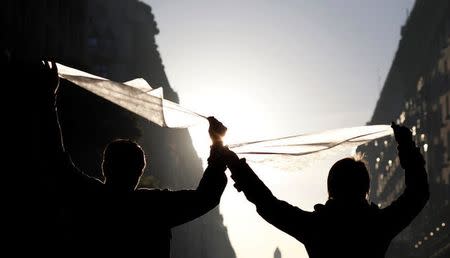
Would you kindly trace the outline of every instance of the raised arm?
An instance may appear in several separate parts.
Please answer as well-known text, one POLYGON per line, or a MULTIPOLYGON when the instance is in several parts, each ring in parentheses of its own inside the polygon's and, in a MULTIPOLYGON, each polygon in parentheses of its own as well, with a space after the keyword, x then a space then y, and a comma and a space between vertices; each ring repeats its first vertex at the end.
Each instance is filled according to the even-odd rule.
POLYGON ((46 155, 45 160, 50 163, 47 168, 48 172, 52 173, 52 177, 57 178, 57 184, 69 191, 69 185, 73 186, 76 189, 81 189, 89 181, 94 180, 89 177, 77 169, 65 149, 57 111, 57 95, 59 87, 59 79, 57 67, 54 62, 43 61, 39 71, 38 84, 42 87, 45 92, 45 99, 44 110, 41 111, 40 121, 38 121, 42 126, 42 133, 41 137, 46 147, 46 155))
POLYGON ((42 108, 40 117, 40 121, 36 121, 41 125, 41 130, 44 137, 40 137, 45 140, 48 151, 49 158, 54 158, 54 156, 60 155, 64 150, 59 123, 58 120, 56 108, 56 98, 59 85, 59 80, 57 68, 55 63, 46 61, 43 61, 40 65, 37 79, 37 83, 41 88, 45 95, 44 103, 42 103, 42 108))
POLYGON ((403 126, 398 126, 393 123, 392 126, 394 130, 395 138, 398 144, 398 153, 401 165, 405 172, 405 189, 401 196, 389 206, 382 210, 382 216, 385 221, 383 224, 387 226, 386 232, 393 237, 405 228, 418 214, 422 210, 429 198, 429 190, 424 159, 412 138, 411 130, 403 126))
POLYGON ((227 155, 227 165, 232 174, 232 179, 236 182, 234 186, 236 187, 238 191, 243 191, 247 199, 256 205, 257 211, 265 220, 279 229, 301 241, 303 241, 305 236, 309 233, 312 227, 312 213, 304 211, 284 201, 278 199, 273 195, 269 189, 257 176, 246 162, 245 159, 239 159, 233 152, 229 151, 227 155))
POLYGON ((210 125, 209 133, 213 142, 208 160, 208 165, 199 183, 198 187, 194 190, 168 191, 166 190, 154 192, 150 194, 156 194, 157 203, 163 217, 162 219, 166 220, 171 227, 185 223, 203 215, 218 205, 222 194, 225 188, 227 181, 225 173, 226 167, 223 157, 223 152, 224 148, 222 143, 221 138, 226 132, 226 127, 214 118, 208 118, 210 125))

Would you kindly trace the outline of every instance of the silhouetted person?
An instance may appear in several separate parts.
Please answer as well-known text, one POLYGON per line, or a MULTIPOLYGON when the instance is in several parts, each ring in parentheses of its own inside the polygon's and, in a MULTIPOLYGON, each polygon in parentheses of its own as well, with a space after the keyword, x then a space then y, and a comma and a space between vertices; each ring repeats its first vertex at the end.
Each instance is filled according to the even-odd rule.
POLYGON ((364 163, 352 158, 345 158, 335 163, 330 170, 328 178, 328 185, 329 199, 325 205, 319 204, 314 206, 315 211, 311 212, 304 211, 284 201, 278 200, 256 175, 243 159, 239 159, 232 151, 227 152, 227 164, 231 171, 237 189, 243 191, 248 200, 255 204, 258 212, 266 221, 302 242, 311 258, 336 257, 383 257, 392 239, 412 221, 425 205, 429 197, 427 174, 424 167, 425 162, 419 150, 413 141, 411 133, 408 128, 392 124, 398 145, 399 157, 401 165, 405 171, 405 189, 402 195, 389 206, 382 209, 366 200, 369 190, 370 181, 368 172, 364 163))
MULTIPOLYGON (((80 254, 93 255, 100 252, 104 255, 122 255, 126 257, 135 256, 140 254, 152 257, 170 257, 170 248, 171 228, 192 220, 206 213, 218 205, 227 181, 225 174, 226 167, 221 154, 223 146, 219 135, 223 135, 226 129, 220 122, 213 118, 209 118, 210 124, 209 132, 213 143, 208 161, 208 165, 196 190, 189 190, 173 191, 156 189, 136 188, 146 165, 144 152, 138 144, 130 140, 121 139, 111 142, 105 149, 103 155, 102 170, 105 180, 101 180, 87 176, 78 170, 72 163, 68 154, 63 147, 56 111, 52 104, 48 106, 49 124, 47 128, 49 133, 47 141, 54 145, 55 171, 58 181, 61 204, 69 208, 72 223, 69 223, 70 235, 65 243, 61 241, 66 248, 64 252, 80 254)), ((51 68, 46 64, 51 75, 55 76, 54 85, 48 86, 57 89, 57 68, 51 68)), ((50 94, 49 99, 54 99, 55 95, 50 94)))

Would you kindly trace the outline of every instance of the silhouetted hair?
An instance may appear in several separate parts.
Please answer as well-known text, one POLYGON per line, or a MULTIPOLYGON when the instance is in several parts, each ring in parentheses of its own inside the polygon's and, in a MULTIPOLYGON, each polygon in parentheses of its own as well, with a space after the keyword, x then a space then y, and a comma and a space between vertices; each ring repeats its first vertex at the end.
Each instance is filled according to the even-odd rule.
POLYGON ((327 182, 328 188, 329 198, 334 199, 352 199, 365 198, 369 191, 370 185, 370 180, 368 171, 364 162, 360 160, 353 158, 345 158, 336 162, 331 168, 329 173, 327 182))
POLYGON ((113 179, 116 178, 139 178, 142 174, 142 172, 146 165, 144 152, 140 146, 135 142, 131 140, 123 139, 118 139, 108 144, 104 151, 103 156, 103 172, 105 177, 113 179))

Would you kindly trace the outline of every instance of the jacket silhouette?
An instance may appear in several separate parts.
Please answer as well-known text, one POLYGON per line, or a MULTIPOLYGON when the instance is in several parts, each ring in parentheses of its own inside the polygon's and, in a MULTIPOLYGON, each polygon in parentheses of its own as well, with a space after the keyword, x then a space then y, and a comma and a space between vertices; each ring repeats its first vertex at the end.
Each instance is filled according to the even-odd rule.
MULTIPOLYGON (((220 141, 215 140, 211 148, 208 165, 198 186, 195 190, 187 190, 175 191, 156 189, 136 188, 146 164, 144 153, 140 146, 131 140, 115 140, 107 146, 103 155, 102 171, 105 177, 104 181, 90 177, 78 170, 71 160, 69 154, 65 151, 57 117, 57 111, 53 105, 47 106, 46 128, 47 142, 53 151, 49 155, 55 158, 51 170, 57 183, 58 202, 67 214, 63 214, 65 219, 61 224, 65 227, 57 248, 64 249, 64 255, 87 255, 100 254, 101 256, 122 255, 129 257, 144 255, 152 257, 170 257, 170 250, 171 228, 192 220, 206 213, 218 205, 227 182, 225 174, 226 166, 221 156, 222 145, 220 141)), ((57 90, 57 71, 54 63, 52 69, 46 62, 48 78, 56 77, 52 84, 49 88, 53 87, 57 90)), ((218 128, 226 128, 214 118, 210 118, 210 134, 212 138, 218 128)), ((48 95, 49 100, 54 101, 53 89, 48 95)))
MULTIPOLYGON (((168 190, 140 188, 130 191, 117 190, 100 180, 86 176, 73 165, 68 156, 61 158, 66 161, 61 163, 62 167, 58 170, 65 175, 60 176, 59 183, 61 187, 59 192, 63 194, 66 203, 73 216, 68 226, 71 235, 67 243, 70 249, 76 248, 83 252, 100 252, 109 254, 125 252, 129 256, 145 254, 151 257, 170 257, 170 250, 171 228, 183 224, 203 215, 218 205, 226 184, 225 167, 222 162, 209 159, 209 163, 196 190, 188 190, 172 191, 168 190)), ((211 152, 215 151, 213 147, 211 152)))
POLYGON ((429 197, 427 174, 424 167, 424 160, 418 148, 416 148, 409 131, 406 127, 393 126, 398 145, 400 162, 405 171, 405 188, 403 194, 388 207, 381 209, 377 205, 368 203, 365 197, 369 189, 369 178, 364 163, 348 158, 337 162, 331 170, 328 180, 328 187, 330 198, 325 205, 319 204, 315 205, 313 212, 305 211, 284 201, 277 199, 246 163, 245 159, 238 159, 236 155, 230 151, 227 164, 231 171, 237 189, 243 191, 247 199, 256 205, 257 211, 266 221, 302 242, 311 258, 338 257, 360 257, 379 258, 383 257, 392 239, 410 223, 425 205, 429 197), (351 197, 358 193, 359 197, 355 198, 351 197), (346 168, 353 171, 343 171, 346 168))

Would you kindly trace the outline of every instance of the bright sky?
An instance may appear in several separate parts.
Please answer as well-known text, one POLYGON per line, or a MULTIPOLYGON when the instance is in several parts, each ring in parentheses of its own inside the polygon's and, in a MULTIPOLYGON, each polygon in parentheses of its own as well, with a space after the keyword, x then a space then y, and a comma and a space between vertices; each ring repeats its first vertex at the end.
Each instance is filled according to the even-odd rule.
MULTIPOLYGON (((406 20, 407 10, 412 8, 413 0, 386 0, 370 1, 352 0, 338 1, 220 1, 205 0, 188 1, 146 0, 152 7, 160 32, 156 39, 169 81, 178 94, 182 105, 205 115, 214 115, 229 128, 228 135, 229 141, 256 139, 350 126, 364 125, 371 116, 400 38, 400 29, 406 20)), ((280 248, 283 258, 307 257, 306 251, 300 243, 272 226, 260 218, 251 204, 229 184, 224 195, 220 206, 232 245, 239 258, 271 258, 276 247, 280 248)), ((331 157, 313 168, 299 169, 299 173, 286 173, 265 168, 254 167, 258 174, 277 197, 307 210, 312 210, 315 203, 326 202, 326 178, 329 167, 340 157, 331 157)), ((206 127, 191 128, 194 145, 200 157, 206 158, 209 144, 206 127)))

